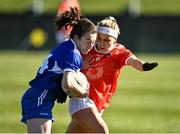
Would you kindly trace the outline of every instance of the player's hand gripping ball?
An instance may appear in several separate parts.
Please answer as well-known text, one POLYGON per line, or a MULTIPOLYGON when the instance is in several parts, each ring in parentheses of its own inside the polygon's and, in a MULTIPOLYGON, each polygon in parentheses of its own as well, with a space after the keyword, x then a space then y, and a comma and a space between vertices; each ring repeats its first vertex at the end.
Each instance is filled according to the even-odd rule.
POLYGON ((89 86, 90 86, 88 81, 86 77, 83 73, 79 72, 77 72, 74 78, 75 78, 76 82, 84 89, 87 91, 89 90, 89 86))
MULTIPOLYGON (((86 77, 83 73, 79 72, 77 72, 76 74, 75 72, 74 78, 78 85, 79 85, 85 90, 88 92, 89 92, 89 89, 90 85, 86 77)), ((64 88, 65 93, 71 96, 74 96, 69 90, 65 89, 64 88)))

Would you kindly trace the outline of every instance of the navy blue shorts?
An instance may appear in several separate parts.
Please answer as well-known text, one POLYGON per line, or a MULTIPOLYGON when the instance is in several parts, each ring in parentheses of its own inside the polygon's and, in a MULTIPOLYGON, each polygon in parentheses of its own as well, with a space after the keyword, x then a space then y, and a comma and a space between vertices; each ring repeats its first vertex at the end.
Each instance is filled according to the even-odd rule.
POLYGON ((53 91, 45 89, 29 88, 24 94, 21 101, 22 113, 22 117, 21 121, 25 123, 26 125, 27 121, 28 120, 34 118, 41 118, 53 120, 52 112, 53 106, 54 108, 55 99, 55 95, 53 91))

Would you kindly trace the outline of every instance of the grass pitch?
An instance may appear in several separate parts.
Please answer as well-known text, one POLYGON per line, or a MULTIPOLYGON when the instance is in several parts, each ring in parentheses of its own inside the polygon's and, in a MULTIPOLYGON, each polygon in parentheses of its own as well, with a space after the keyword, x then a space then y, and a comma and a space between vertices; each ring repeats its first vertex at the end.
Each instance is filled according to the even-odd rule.
MULTIPOLYGON (((122 71, 118 81, 117 91, 111 102, 111 107, 104 112, 103 117, 109 127, 111 133, 114 132, 118 133, 121 132, 130 132, 137 133, 144 132, 165 133, 180 132, 180 119, 179 121, 180 105, 180 58, 179 54, 170 55, 150 54, 138 54, 137 56, 146 61, 156 61, 160 64, 156 69, 150 72, 139 72, 130 67, 125 67, 122 71)), ((28 82, 35 77, 37 70, 46 56, 48 52, 44 52, 10 51, 1 51, 0 54, 0 133, 26 133, 26 126, 20 122, 21 116, 20 100, 22 95, 28 87, 28 82)), ((68 125, 70 118, 68 111, 68 105, 67 103, 63 105, 56 104, 54 111, 55 123, 54 121, 52 131, 55 133, 63 133, 68 125)))

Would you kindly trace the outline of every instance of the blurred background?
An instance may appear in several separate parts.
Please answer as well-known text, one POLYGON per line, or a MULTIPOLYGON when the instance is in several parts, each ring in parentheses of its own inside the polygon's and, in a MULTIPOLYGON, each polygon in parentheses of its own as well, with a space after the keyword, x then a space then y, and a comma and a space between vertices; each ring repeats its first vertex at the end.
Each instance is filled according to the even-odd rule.
MULTIPOLYGON (((115 17, 118 21, 121 29, 121 35, 119 39, 123 44, 127 44, 132 50, 140 52, 176 52, 180 51, 180 37, 179 39, 180 31, 180 0, 173 0, 169 2, 168 0, 103 0, 79 0, 82 12, 85 16, 89 18, 95 23, 106 17, 110 15, 115 17)), ((61 0, 1 0, 0 7, 0 48, 1 50, 8 49, 24 49, 29 48, 27 44, 29 40, 31 44, 36 48, 47 49, 52 48, 56 45, 55 32, 55 26, 53 20, 57 12, 61 0), (41 35, 42 40, 37 43, 30 37, 33 31, 35 35, 41 35)))
MULTIPOLYGON (((158 132, 165 133, 180 132, 180 122, 179 118, 180 112, 180 28, 180 0, 79 0, 79 4, 84 15, 95 23, 103 19, 108 16, 114 16, 117 20, 121 30, 121 34, 118 41, 134 52, 137 56, 146 61, 155 61, 159 63, 159 67, 150 72, 142 73, 136 71, 128 67, 122 70, 121 76, 119 77, 117 93, 112 100, 112 106, 104 112, 104 118, 110 128, 110 132, 132 132, 136 133, 141 132, 158 132)), ((33 79, 39 66, 50 50, 57 45, 55 26, 53 21, 57 13, 59 7, 63 1, 61 0, 0 0, 0 133, 17 133, 26 132, 26 126, 20 122, 21 116, 20 100, 22 95, 28 87, 28 82, 33 79)), ((70 120, 68 112, 68 104, 56 105, 54 110, 55 122, 52 129, 53 133, 59 133, 64 132, 70 120)), ((74 0, 66 0, 72 3, 74 0)))

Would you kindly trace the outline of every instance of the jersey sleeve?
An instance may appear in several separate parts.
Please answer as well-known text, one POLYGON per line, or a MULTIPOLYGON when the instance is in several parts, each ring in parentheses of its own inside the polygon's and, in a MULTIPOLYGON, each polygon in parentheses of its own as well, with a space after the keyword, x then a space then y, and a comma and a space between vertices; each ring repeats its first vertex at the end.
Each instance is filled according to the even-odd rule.
POLYGON ((118 63, 122 65, 120 66, 127 65, 127 61, 131 56, 135 56, 134 55, 129 49, 125 48, 125 46, 121 45, 120 50, 120 51, 117 61, 118 59, 118 63))
POLYGON ((125 63, 123 64, 127 65, 127 62, 130 57, 134 56, 134 54, 128 49, 126 49, 125 52, 125 63))

